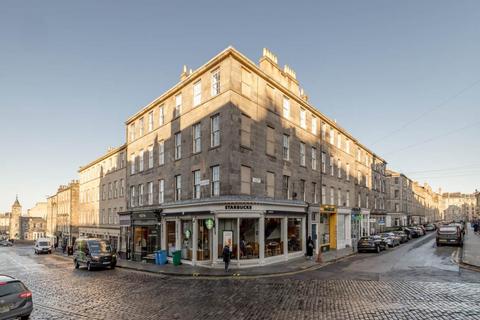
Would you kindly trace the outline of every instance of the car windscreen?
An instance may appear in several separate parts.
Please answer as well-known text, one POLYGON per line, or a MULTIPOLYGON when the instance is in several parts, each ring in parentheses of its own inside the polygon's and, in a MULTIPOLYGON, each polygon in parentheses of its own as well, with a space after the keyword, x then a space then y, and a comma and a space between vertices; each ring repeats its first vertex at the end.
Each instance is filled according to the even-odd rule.
POLYGON ((49 242, 43 241, 41 242, 39 242, 38 245, 41 246, 49 246, 49 242))
POLYGON ((88 243, 90 252, 93 253, 109 253, 111 252, 111 248, 109 243, 105 241, 89 241, 88 243))
POLYGON ((363 237, 359 239, 361 240, 359 241, 369 241, 373 239, 369 237, 363 237))
POLYGON ((0 283, 0 297, 6 296, 8 295, 20 293, 26 290, 25 286, 20 282, 8 282, 6 283, 0 283))

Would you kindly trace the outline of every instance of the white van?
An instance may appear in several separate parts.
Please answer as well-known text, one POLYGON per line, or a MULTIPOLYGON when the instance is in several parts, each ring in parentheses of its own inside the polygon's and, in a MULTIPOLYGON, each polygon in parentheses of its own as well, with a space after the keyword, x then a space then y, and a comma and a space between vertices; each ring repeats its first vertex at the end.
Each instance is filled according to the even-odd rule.
POLYGON ((35 243, 35 247, 34 248, 35 254, 46 253, 52 253, 52 244, 49 238, 38 238, 35 243))

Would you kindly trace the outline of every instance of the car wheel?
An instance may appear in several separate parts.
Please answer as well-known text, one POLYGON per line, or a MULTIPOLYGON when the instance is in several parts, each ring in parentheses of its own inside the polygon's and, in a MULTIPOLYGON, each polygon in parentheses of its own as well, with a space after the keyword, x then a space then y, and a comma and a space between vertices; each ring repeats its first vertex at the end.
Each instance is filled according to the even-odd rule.
POLYGON ((20 317, 21 320, 26 320, 30 319, 30 313, 29 315, 23 316, 20 317))
POLYGON ((79 269, 79 264, 77 260, 75 258, 74 263, 74 265, 75 269, 79 269))
POLYGON ((380 246, 377 246, 376 248, 376 252, 379 253, 381 252, 381 250, 380 246))
POLYGON ((440 247, 441 245, 441 243, 437 241, 436 243, 437 247, 440 247))
POLYGON ((87 262, 87 269, 88 271, 92 271, 92 268, 90 262, 87 262))

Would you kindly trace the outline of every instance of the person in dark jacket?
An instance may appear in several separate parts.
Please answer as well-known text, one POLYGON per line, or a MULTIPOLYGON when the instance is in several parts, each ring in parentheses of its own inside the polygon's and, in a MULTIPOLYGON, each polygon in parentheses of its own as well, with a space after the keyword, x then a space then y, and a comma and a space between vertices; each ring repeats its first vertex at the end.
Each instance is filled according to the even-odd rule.
POLYGON ((309 236, 307 242, 307 259, 311 260, 313 256, 314 248, 314 243, 311 237, 312 236, 309 236))
POLYGON ((227 245, 225 245, 223 249, 223 253, 222 254, 223 260, 225 264, 225 271, 228 272, 230 260, 231 258, 231 254, 230 247, 227 245))

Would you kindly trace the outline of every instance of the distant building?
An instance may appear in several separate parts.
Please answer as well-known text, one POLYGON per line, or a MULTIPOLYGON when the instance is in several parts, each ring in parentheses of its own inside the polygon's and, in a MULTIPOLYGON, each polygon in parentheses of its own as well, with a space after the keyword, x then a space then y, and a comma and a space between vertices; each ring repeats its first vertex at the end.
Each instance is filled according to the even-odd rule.
POLYGON ((466 194, 458 192, 453 193, 444 193, 442 196, 444 216, 446 221, 455 220, 472 220, 476 216, 477 208, 477 197, 474 193, 470 194, 466 194))
POLYGON ((63 185, 59 187, 56 194, 47 198, 47 210, 46 227, 45 232, 47 236, 56 238, 56 240, 60 246, 65 245, 72 245, 79 236, 79 184, 78 180, 73 180, 67 185, 63 185))
POLYGON ((0 239, 1 237, 5 237, 9 234, 10 218, 10 213, 0 213, 0 239))
POLYGON ((27 210, 27 216, 32 218, 35 217, 46 219, 47 215, 47 207, 48 203, 46 202, 37 202, 33 208, 27 210))
POLYGON ((97 237, 110 240, 113 248, 118 248, 119 244, 120 229, 118 212, 123 212, 126 208, 126 196, 125 192, 126 180, 126 150, 125 146, 120 146, 122 147, 109 149, 107 153, 97 159, 79 169, 80 182, 79 227, 79 232, 80 236, 84 236, 97 237))
POLYGON ((46 236, 46 220, 40 217, 31 217, 25 216, 21 218, 22 233, 21 238, 23 240, 35 240, 39 238, 42 238, 46 236))
POLYGON ((9 238, 12 239, 21 239, 21 223, 20 218, 22 214, 22 206, 21 206, 17 196, 15 201, 12 207, 10 215, 9 228, 9 238))

